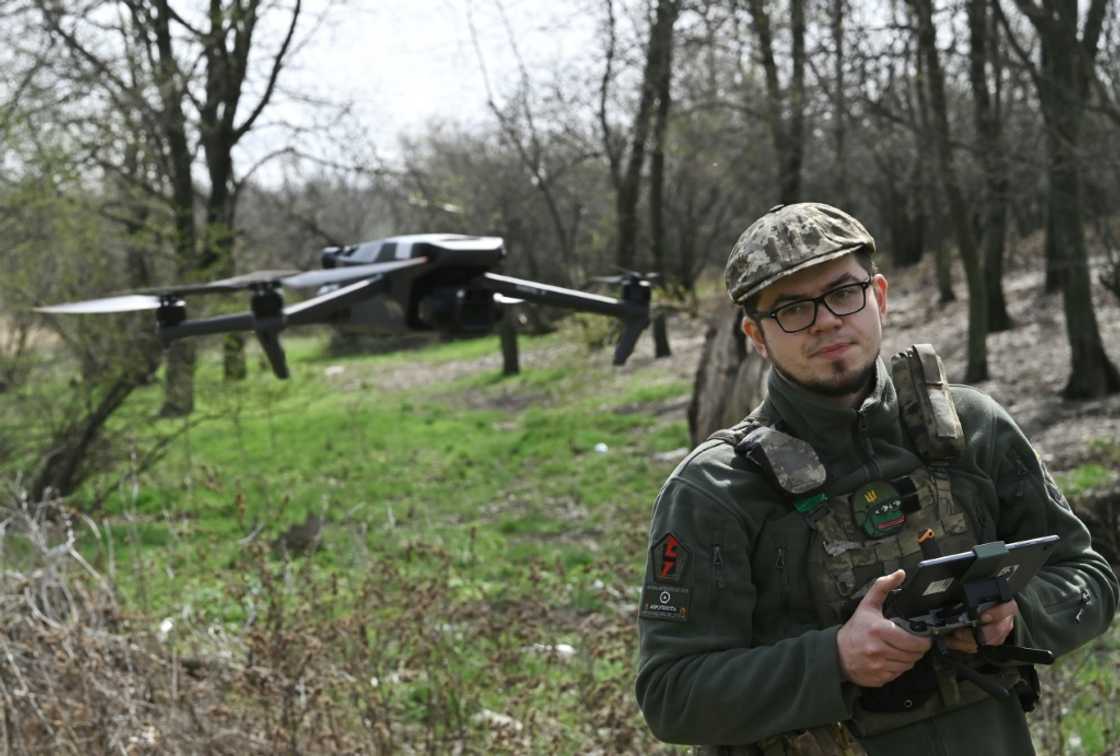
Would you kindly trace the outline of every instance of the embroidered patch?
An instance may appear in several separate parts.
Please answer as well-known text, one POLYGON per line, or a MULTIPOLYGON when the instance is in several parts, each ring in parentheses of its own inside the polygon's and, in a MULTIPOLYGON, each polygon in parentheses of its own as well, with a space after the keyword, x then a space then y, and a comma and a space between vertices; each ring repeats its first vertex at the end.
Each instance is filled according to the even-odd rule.
POLYGON ((872 538, 882 538, 898 532, 905 525, 906 516, 902 510, 902 502, 898 490, 887 481, 877 481, 868 484, 856 491, 852 496, 852 514, 854 522, 867 535, 872 538))
POLYGON ((689 618, 689 611, 691 595, 689 589, 677 587, 670 587, 658 585, 646 585, 643 591, 640 613, 640 617, 649 619, 678 622, 687 622, 689 618))
POLYGON ((689 550, 673 533, 668 532, 651 547, 651 562, 653 570, 653 579, 659 583, 679 584, 682 579, 687 568, 690 556, 689 550))

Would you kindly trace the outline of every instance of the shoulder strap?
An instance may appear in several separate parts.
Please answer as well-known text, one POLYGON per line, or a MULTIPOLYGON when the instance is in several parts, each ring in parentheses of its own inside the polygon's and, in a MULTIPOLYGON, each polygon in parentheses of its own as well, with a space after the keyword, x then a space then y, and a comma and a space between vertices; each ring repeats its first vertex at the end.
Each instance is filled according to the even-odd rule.
POLYGON ((708 438, 708 440, 717 440, 725 442, 731 445, 737 449, 742 442, 751 432, 760 427, 764 427, 765 424, 754 412, 735 425, 727 428, 714 431, 708 438))
POLYGON ((773 425, 756 410, 739 423, 729 428, 714 432, 709 438, 731 444, 737 453, 755 465, 785 494, 792 497, 801 496, 819 489, 826 481, 826 472, 816 452, 810 444, 780 430, 773 425))
POLYGON ((958 457, 963 450, 964 444, 963 430, 945 377, 943 363, 930 344, 917 344, 891 357, 892 378, 898 395, 901 419, 922 458, 928 462, 948 462, 958 457))

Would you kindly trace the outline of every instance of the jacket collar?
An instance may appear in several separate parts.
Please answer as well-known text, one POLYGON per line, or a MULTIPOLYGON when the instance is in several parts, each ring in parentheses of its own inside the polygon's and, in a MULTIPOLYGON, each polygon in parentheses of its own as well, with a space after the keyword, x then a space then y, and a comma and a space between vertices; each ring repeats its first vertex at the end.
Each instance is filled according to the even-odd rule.
POLYGON ((876 360, 874 386, 859 408, 842 408, 831 404, 818 394, 795 384, 776 370, 771 370, 768 382, 768 395, 763 413, 771 415, 770 409, 783 422, 783 430, 810 443, 813 447, 829 456, 837 456, 851 452, 856 441, 855 434, 861 430, 871 436, 899 443, 902 433, 898 420, 897 395, 884 361, 880 358, 876 360))

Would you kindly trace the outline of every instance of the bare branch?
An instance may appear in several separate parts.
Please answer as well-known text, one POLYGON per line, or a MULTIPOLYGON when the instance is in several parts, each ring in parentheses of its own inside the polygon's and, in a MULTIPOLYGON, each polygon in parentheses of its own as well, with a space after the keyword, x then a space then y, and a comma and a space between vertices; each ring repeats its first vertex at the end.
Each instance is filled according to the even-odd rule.
POLYGON ((284 40, 279 50, 274 57, 265 91, 262 95, 256 107, 243 124, 235 129, 235 141, 239 140, 243 135, 249 131, 270 101, 274 92, 279 75, 289 48, 293 39, 301 9, 301 0, 295 0, 290 23, 284 40))

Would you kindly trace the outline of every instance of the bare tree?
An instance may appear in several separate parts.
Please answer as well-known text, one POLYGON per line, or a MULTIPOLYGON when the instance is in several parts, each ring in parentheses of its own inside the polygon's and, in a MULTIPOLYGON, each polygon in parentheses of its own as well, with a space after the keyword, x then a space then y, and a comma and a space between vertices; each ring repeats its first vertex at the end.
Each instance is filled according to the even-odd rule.
POLYGON ((933 22, 932 0, 910 0, 916 16, 920 49, 926 65, 926 87, 930 101, 938 171, 947 201, 960 255, 965 269, 969 292, 968 362, 966 370, 966 380, 972 382, 986 380, 988 376, 986 340, 988 315, 987 302, 987 291, 979 254, 963 190, 957 172, 951 145, 944 75, 936 42, 936 32, 933 22))
MULTIPOLYGON (((1046 127, 1048 194, 1047 246, 1055 254, 1061 255, 1061 268, 1064 272, 1063 295, 1067 334, 1071 349, 1071 370, 1062 394, 1068 398, 1089 398, 1120 392, 1120 375, 1105 351, 1092 302, 1091 285, 1083 224, 1082 195, 1083 190, 1080 163, 1081 137, 1103 24, 1108 6, 1107 0, 1091 0, 1083 16, 1076 0, 1014 0, 1017 7, 1029 19, 1040 39, 1039 63, 1036 67, 1020 47, 1019 54, 1031 67, 1046 127)), ((1011 44, 1017 44, 1002 12, 1000 17, 1011 44)))
POLYGON ((805 37, 806 31, 805 0, 790 0, 789 10, 791 43, 790 78, 784 93, 779 79, 778 62, 775 56, 772 20, 764 0, 747 0, 757 43, 757 55, 764 72, 767 98, 766 113, 771 132, 777 165, 778 202, 789 203, 800 201, 805 140, 804 131, 806 97, 805 86, 805 37))
POLYGON ((1009 192, 1008 158, 1003 130, 1001 92, 1002 74, 998 49, 998 32, 987 0, 969 0, 967 10, 970 36, 969 57, 969 75, 973 98, 979 157, 984 177, 984 200, 982 204, 983 268, 988 308, 988 331, 993 332, 1005 331, 1012 327, 1003 291, 1003 264, 1007 227, 1009 192))
POLYGON ((605 152, 608 159, 611 181, 614 188, 617 223, 616 264, 623 268, 634 268, 637 239, 637 212, 641 189, 641 179, 655 107, 663 107, 666 115, 659 117, 662 124, 668 115, 668 78, 671 74, 673 29, 681 10, 681 0, 657 0, 647 42, 637 108, 627 137, 621 139, 609 123, 607 107, 617 51, 616 22, 613 0, 606 0, 608 19, 608 42, 600 91, 599 118, 605 152), (663 93, 666 101, 658 105, 663 93))
MULTIPOLYGON (((176 275, 187 280, 231 272, 237 193, 234 151, 273 99, 278 78, 289 56, 302 5, 296 0, 287 12, 286 33, 264 68, 263 85, 253 101, 247 85, 257 69, 254 56, 263 54, 258 28, 262 13, 277 7, 254 0, 210 0, 200 22, 167 0, 143 3, 132 0, 96 0, 83 7, 67 7, 44 0, 34 0, 48 34, 59 42, 62 55, 56 75, 68 82, 75 98, 109 102, 107 130, 120 129, 115 139, 102 132, 89 145, 103 171, 144 183, 144 191, 162 201, 171 219, 169 237, 174 253, 176 275), (104 147, 121 139, 138 141, 160 170, 155 174, 127 170, 129 151, 117 152, 104 147), (209 179, 203 203, 204 221, 200 232, 196 215, 198 184, 194 175, 195 158, 201 152, 209 179)), ((193 409, 194 343, 183 341, 169 349, 163 414, 184 415, 193 409)))

